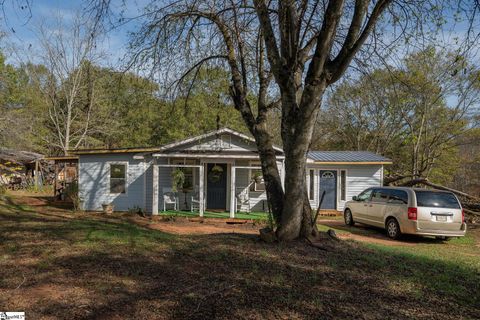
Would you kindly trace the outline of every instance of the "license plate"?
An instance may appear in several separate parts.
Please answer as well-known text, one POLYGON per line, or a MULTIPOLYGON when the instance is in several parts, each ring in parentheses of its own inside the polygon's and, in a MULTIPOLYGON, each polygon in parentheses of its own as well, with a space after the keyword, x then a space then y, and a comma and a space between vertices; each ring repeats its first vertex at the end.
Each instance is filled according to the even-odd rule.
POLYGON ((436 217, 436 221, 447 221, 447 216, 441 216, 437 215, 436 217))

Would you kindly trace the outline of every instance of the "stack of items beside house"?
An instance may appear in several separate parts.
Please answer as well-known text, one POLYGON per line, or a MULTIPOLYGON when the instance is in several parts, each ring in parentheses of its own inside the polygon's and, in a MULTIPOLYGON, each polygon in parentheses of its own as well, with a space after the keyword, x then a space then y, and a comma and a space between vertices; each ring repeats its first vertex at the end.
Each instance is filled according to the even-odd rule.
POLYGON ((42 154, 26 151, 19 151, 7 149, 0 149, 0 185, 4 187, 15 190, 20 189, 25 189, 29 187, 40 186, 44 184, 48 184, 53 178, 53 169, 50 162, 46 160, 42 154))

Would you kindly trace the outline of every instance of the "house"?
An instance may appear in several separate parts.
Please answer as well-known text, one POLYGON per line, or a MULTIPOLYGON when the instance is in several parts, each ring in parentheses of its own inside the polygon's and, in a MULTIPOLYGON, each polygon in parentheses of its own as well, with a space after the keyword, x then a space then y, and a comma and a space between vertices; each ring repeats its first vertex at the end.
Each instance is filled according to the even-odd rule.
MULTIPOLYGON (((202 216, 205 211, 229 211, 232 218, 238 211, 267 211, 268 207, 258 154, 254 139, 246 135, 227 128, 223 128, 215 131, 159 147, 145 148, 77 150, 79 173, 79 192, 84 210, 101 210, 103 204, 113 204, 116 211, 125 211, 131 208, 140 208, 155 215, 162 210, 196 210, 202 216), (176 190, 172 186, 173 177, 177 174, 180 167, 182 172, 181 188, 176 190)), ((342 211, 345 202, 368 187, 382 185, 383 177, 383 166, 392 162, 388 159, 369 152, 339 152, 313 151, 308 154, 307 185, 312 207, 317 208, 322 194, 326 192, 320 209, 342 211)), ((278 167, 283 181, 284 171, 284 154, 281 148, 275 147, 278 167)))

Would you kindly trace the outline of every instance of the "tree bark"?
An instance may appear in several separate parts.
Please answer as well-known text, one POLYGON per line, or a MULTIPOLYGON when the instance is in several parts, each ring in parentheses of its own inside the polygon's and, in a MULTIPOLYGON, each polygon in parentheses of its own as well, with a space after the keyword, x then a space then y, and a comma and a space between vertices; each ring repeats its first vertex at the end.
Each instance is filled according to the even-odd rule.
POLYGON ((265 182, 266 191, 267 195, 267 199, 271 207, 272 213, 276 223, 279 224, 281 215, 284 207, 284 193, 280 173, 278 169, 275 152, 271 138, 266 129, 266 123, 260 126, 256 126, 252 133, 254 135, 259 153, 259 156, 261 163, 263 178, 265 182))
MULTIPOLYGON (((310 105, 303 105, 300 111, 293 96, 290 91, 285 94, 284 103, 293 103, 291 107, 285 109, 292 110, 290 116, 282 124, 282 138, 284 143, 285 161, 285 200, 281 223, 277 231, 278 240, 292 240, 298 238, 303 238, 311 236, 313 230, 311 209, 306 187, 306 168, 307 154, 309 149, 314 127, 316 117, 318 113, 320 101, 324 91, 320 89, 316 91, 306 90, 303 95, 309 95, 310 99, 303 100, 317 105, 311 113, 304 110, 309 110, 310 105), (294 128, 293 132, 290 128, 294 128)), ((303 96, 302 100, 306 98, 303 96)))

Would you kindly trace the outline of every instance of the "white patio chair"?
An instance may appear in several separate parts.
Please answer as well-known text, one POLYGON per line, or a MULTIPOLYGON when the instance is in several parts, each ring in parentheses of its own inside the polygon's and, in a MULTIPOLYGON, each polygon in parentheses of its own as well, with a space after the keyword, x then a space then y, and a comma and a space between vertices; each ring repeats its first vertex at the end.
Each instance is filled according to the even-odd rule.
POLYGON ((199 191, 198 186, 195 186, 194 192, 192 196, 191 197, 191 212, 198 211, 200 211, 200 195, 199 191))
POLYGON ((167 205, 173 205, 174 212, 178 210, 178 201, 177 197, 175 193, 171 191, 171 188, 163 188, 163 211, 166 211, 167 205))
POLYGON ((246 187, 242 187, 236 188, 235 200, 236 204, 235 206, 236 210, 236 212, 245 212, 250 213, 251 211, 250 201, 249 194, 249 188, 248 186, 246 187))

